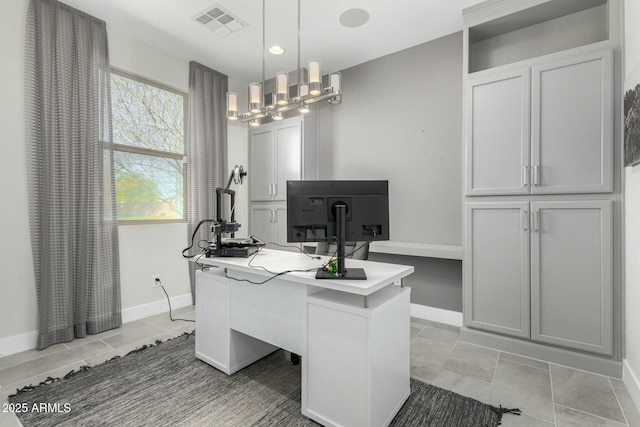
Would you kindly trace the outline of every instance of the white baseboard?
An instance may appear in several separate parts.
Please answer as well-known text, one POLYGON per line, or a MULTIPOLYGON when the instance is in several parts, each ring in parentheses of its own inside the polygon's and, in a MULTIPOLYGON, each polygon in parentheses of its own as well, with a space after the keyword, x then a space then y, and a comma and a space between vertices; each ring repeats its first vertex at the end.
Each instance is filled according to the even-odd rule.
MULTIPOLYGON (((37 344, 37 330, 1 339, 0 340, 0 357, 6 356, 25 351, 35 349, 37 344)), ((166 298, 158 301, 122 310, 122 319, 123 323, 127 323, 155 315, 168 312, 169 308, 166 298)), ((192 305, 192 298, 191 293, 186 294, 170 298, 171 306, 173 310, 192 305)))
POLYGON ((623 359, 623 381, 637 408, 640 408, 640 382, 634 371, 633 371, 628 363, 627 359, 623 359))
POLYGON ((462 327, 463 323, 463 316, 461 312, 454 311, 431 307, 412 303, 410 308, 411 312, 411 316, 422 319, 459 327, 462 327))
POLYGON ((6 356, 36 348, 37 342, 37 330, 9 337, 0 339, 0 357, 6 356))
MULTIPOLYGON (((122 319, 123 323, 127 323, 155 315, 168 312, 169 308, 166 298, 165 299, 133 307, 122 310, 122 319)), ((170 298, 171 306, 173 310, 192 305, 192 294, 189 293, 170 298)))

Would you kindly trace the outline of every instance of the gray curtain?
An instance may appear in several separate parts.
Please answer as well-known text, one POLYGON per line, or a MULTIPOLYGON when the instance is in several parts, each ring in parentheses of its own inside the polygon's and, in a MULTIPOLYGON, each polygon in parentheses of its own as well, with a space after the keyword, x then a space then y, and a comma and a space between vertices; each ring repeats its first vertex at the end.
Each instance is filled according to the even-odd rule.
MULTIPOLYGON (((193 232, 200 221, 206 219, 215 219, 215 188, 224 187, 227 174, 227 133, 226 110, 226 93, 228 89, 228 80, 227 76, 196 62, 192 61, 190 65, 189 84, 189 135, 186 152, 188 161, 187 174, 187 206, 188 236, 190 240, 193 232)), ((197 248, 197 242, 211 240, 210 224, 205 223, 200 228, 194 241, 197 248)), ((195 263, 189 262, 192 297, 195 305, 195 263)))
POLYGON ((42 349, 54 344, 121 326, 121 311, 117 223, 111 137, 110 78, 106 23, 54 0, 31 0, 28 11, 25 52, 26 62, 25 86, 27 163, 31 237, 38 301, 38 348, 42 349))

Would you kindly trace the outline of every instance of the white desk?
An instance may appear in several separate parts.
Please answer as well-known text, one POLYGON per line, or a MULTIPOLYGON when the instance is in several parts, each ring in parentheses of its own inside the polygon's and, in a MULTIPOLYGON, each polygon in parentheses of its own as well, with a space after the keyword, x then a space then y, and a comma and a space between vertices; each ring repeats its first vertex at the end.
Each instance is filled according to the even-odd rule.
POLYGON ((413 267, 348 259, 347 266, 365 268, 368 279, 364 281, 332 280, 315 280, 315 272, 297 272, 285 274, 260 285, 231 280, 227 276, 261 282, 273 275, 255 266, 262 266, 273 272, 314 269, 321 266, 325 260, 314 260, 302 254, 264 249, 248 265, 251 258, 200 258, 199 263, 217 268, 197 272, 196 295, 196 357, 228 374, 236 372, 279 348, 301 355, 302 373, 302 414, 326 426, 383 426, 389 424, 410 394, 410 288, 398 286, 402 279, 413 272, 413 267))

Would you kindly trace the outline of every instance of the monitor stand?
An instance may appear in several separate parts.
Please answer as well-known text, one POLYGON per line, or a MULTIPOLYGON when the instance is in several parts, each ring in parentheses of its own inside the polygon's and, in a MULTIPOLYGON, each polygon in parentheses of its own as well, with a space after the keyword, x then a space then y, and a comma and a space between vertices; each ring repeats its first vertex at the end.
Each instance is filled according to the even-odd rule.
POLYGON ((353 268, 347 269, 345 265, 345 251, 346 229, 346 205, 335 205, 336 211, 337 246, 337 271, 333 272, 322 270, 317 270, 316 279, 356 280, 366 280, 367 277, 363 268, 353 268))

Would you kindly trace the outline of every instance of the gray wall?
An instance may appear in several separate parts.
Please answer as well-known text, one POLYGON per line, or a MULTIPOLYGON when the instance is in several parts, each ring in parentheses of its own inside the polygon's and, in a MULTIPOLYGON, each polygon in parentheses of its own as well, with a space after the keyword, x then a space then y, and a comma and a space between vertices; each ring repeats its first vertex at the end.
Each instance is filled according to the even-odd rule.
POLYGON ((462 33, 455 34, 380 58, 342 71, 343 104, 336 106, 323 104, 320 109, 319 134, 319 167, 321 179, 388 179, 390 188, 391 240, 429 244, 462 245, 462 33))
MULTIPOLYGON (((320 107, 319 130, 319 179, 389 179, 390 201, 390 232, 392 241, 462 246, 462 36, 460 32, 344 70, 342 74, 343 103, 337 107, 324 104, 320 107)), ((370 260, 414 265, 416 272, 409 280, 413 303, 462 312, 462 268, 461 261, 371 253, 370 260)))
POLYGON ((374 261, 413 266, 415 272, 405 280, 405 285, 411 288, 411 302, 417 304, 454 311, 462 312, 462 261, 456 260, 429 258, 375 253, 370 253, 369 260, 374 261))

